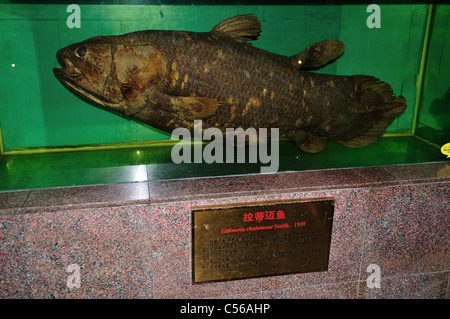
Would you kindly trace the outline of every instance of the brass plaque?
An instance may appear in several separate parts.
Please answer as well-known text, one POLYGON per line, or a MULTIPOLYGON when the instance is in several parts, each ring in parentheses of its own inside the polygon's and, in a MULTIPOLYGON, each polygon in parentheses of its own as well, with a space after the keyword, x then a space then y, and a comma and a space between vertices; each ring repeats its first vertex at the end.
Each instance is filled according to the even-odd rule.
POLYGON ((192 267, 193 283, 201 283, 297 273, 326 271, 328 266, 333 214, 334 210, 334 199, 326 198, 316 199, 250 203, 229 205, 196 207, 192 208, 192 267))

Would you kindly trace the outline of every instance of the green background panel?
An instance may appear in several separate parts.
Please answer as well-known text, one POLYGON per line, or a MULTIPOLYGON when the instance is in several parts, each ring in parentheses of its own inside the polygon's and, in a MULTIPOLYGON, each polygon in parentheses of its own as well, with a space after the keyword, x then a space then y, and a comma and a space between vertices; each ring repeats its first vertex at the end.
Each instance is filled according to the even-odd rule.
POLYGON ((450 55, 450 5, 440 5, 435 7, 435 12, 433 22, 433 31, 430 38, 429 48, 421 106, 419 114, 416 133, 421 136, 439 145, 450 142, 450 63, 449 59, 450 55))
MULTIPOLYGON (((416 97, 416 83, 420 64, 427 12, 427 5, 381 5, 381 29, 369 29, 366 25, 366 20, 370 13, 366 12, 367 5, 314 6, 310 5, 244 5, 103 5, 81 4, 81 29, 69 29, 66 25, 66 19, 71 14, 66 12, 67 4, 61 5, 0 4, 1 47, 6 49, 0 50, 0 123, 5 151, 23 148, 88 145, 92 144, 123 143, 168 139, 170 135, 92 106, 80 100, 62 86, 53 75, 52 68, 58 66, 55 56, 57 50, 67 45, 98 35, 110 35, 148 29, 177 29, 193 31, 208 31, 217 23, 236 14, 253 13, 262 21, 262 35, 252 44, 263 49, 290 56, 299 52, 312 43, 325 39, 339 39, 345 43, 346 51, 341 59, 316 72, 347 75, 358 74, 373 75, 391 84, 396 94, 402 94, 406 99, 409 108, 388 128, 388 132, 402 132, 411 131, 416 97)), ((427 81, 431 87, 434 79, 427 81)))
MULTIPOLYGON (((290 171, 443 161, 447 158, 440 153, 439 146, 450 141, 450 68, 449 5, 381 4, 381 29, 369 29, 366 24, 368 4, 352 5, 201 5, 184 2, 156 5, 157 1, 130 1, 134 3, 151 3, 151 5, 96 5, 94 0, 81 3, 81 29, 69 29, 66 25, 68 0, 61 4, 36 4, 41 1, 0 1, 0 98, 0 150, 4 147, 3 157, 0 153, 0 190, 144 181, 151 180, 260 173, 261 163, 225 164, 173 164, 170 154, 175 141, 151 142, 170 139, 170 135, 134 121, 123 118, 83 102, 63 87, 53 75, 52 69, 59 66, 55 57, 56 51, 64 46, 98 35, 112 35, 147 29, 173 29, 195 31, 208 31, 217 23, 236 14, 254 13, 262 23, 262 34, 253 45, 266 50, 289 56, 296 54, 310 44, 326 39, 339 39, 345 43, 346 51, 340 59, 315 72, 345 75, 367 74, 377 77, 391 85, 396 95, 404 95, 409 108, 386 130, 390 134, 365 148, 352 149, 330 141, 319 154, 308 154, 300 150, 289 140, 280 140, 280 171, 290 171), (87 148, 78 147, 84 145, 94 145, 87 148), (113 143, 111 147, 99 145, 113 143), (56 152, 73 150, 77 152, 56 152)), ((126 1, 111 1, 118 3, 130 3, 126 1)))

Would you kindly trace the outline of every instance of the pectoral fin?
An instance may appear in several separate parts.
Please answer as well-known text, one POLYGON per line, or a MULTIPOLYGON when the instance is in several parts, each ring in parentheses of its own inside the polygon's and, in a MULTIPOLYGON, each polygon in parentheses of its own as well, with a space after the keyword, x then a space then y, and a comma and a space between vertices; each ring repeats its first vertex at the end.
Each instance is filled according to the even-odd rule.
POLYGON ((306 152, 311 153, 317 153, 321 151, 322 151, 325 146, 325 142, 322 137, 318 136, 318 135, 301 130, 296 130, 292 135, 291 133, 290 137, 296 144, 300 149, 306 152))
POLYGON ((175 96, 164 93, 153 87, 147 91, 147 103, 170 113, 176 117, 188 119, 201 119, 213 115, 221 104, 217 99, 204 97, 191 97, 175 96))
POLYGON ((173 110, 177 113, 184 117, 188 119, 199 119, 208 117, 214 114, 217 108, 220 104, 217 100, 212 98, 198 97, 171 97, 170 99, 173 106, 173 110))

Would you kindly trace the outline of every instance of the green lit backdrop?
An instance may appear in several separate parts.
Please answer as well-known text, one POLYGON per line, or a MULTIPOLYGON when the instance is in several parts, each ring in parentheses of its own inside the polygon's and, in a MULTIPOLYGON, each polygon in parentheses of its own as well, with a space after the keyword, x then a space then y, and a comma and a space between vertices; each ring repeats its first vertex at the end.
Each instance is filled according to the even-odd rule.
POLYGON ((416 163, 448 160, 440 152, 440 146, 450 141, 450 17, 450 5, 406 4, 381 4, 381 28, 368 28, 366 21, 372 12, 367 12, 368 3, 356 5, 277 5, 258 4, 244 5, 219 5, 217 1, 205 2, 132 0, 128 1, 109 1, 116 4, 106 5, 96 1, 80 1, 81 15, 81 28, 68 28, 66 22, 71 13, 66 11, 70 1, 0 0, 0 190, 144 181, 149 180, 260 173, 260 164, 173 164, 170 154, 172 145, 170 135, 132 120, 128 120, 83 102, 63 87, 53 74, 52 69, 59 66, 55 56, 58 49, 96 35, 115 35, 145 29, 173 29, 195 31, 208 31, 219 22, 236 14, 254 13, 262 23, 262 34, 252 45, 277 53, 292 56, 313 43, 326 39, 338 39, 345 43, 346 51, 339 60, 316 72, 343 75, 367 74, 377 77, 391 85, 396 95, 404 95, 408 109, 394 121, 383 138, 363 149, 352 149, 331 141, 320 154, 303 153, 290 141, 280 141, 280 171, 287 171, 416 163))
POLYGON ((450 63, 449 59, 450 55, 450 5, 439 5, 434 8, 434 13, 432 21, 432 31, 430 35, 426 67, 425 79, 421 98, 421 102, 417 120, 415 133, 420 136, 432 141, 438 145, 442 145, 450 142, 450 63))
MULTIPOLYGON (((66 146, 160 140, 169 138, 169 135, 98 109, 81 101, 63 87, 53 76, 52 68, 58 66, 55 56, 57 50, 67 45, 97 35, 112 35, 147 29, 180 29, 196 31, 209 31, 217 22, 237 14, 254 13, 262 23, 262 33, 255 46, 284 55, 293 55, 312 43, 325 39, 339 39, 346 44, 345 54, 336 62, 317 72, 346 75, 365 74, 376 76, 392 85, 394 92, 405 96, 408 106, 407 111, 389 127, 388 132, 404 132, 412 130, 416 95, 417 76, 420 67, 427 13, 427 5, 381 5, 381 29, 369 29, 365 22, 370 13, 366 12, 367 5, 317 6, 299 5, 286 6, 266 5, 225 6, 215 5, 81 5, 81 28, 68 28, 65 21, 70 14, 66 12, 67 4, 59 5, 2 4, 0 8, 0 28, 7 32, 2 32, 0 56, 1 66, 0 72, 1 82, 0 123, 5 151, 21 148, 66 146)), ((423 97, 428 106, 435 98, 443 98, 449 81, 448 71, 432 77, 440 83, 439 89, 433 84, 425 87, 431 91, 423 97)), ((436 44, 438 40, 443 40, 448 27, 448 11, 446 7, 440 15, 447 23, 438 29, 433 44, 439 54, 448 53, 448 42, 436 44)), ((438 125, 438 121, 429 120, 424 116, 427 125, 438 125)), ((448 60, 440 61, 440 69, 448 65, 448 60)))

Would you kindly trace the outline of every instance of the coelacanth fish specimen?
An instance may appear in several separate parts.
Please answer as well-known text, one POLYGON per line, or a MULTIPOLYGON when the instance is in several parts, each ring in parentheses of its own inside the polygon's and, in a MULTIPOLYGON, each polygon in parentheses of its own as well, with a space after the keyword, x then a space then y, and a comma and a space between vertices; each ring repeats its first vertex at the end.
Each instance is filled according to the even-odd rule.
POLYGON ((344 52, 344 45, 339 40, 325 40, 309 46, 303 51, 291 57, 276 54, 254 47, 246 41, 258 38, 260 31, 260 23, 254 15, 240 15, 225 20, 214 26, 210 32, 163 31, 159 30, 140 31, 117 36, 98 36, 68 46, 58 51, 56 56, 62 68, 54 68, 54 75, 70 90, 82 98, 143 122, 164 131, 170 132, 179 127, 194 129, 193 119, 202 119, 202 128, 216 127, 225 132, 225 128, 279 128, 279 136, 292 139, 305 152, 320 152, 325 146, 325 137, 350 147, 363 147, 375 141, 385 130, 395 117, 407 108, 403 96, 395 97, 390 86, 374 77, 364 75, 346 76, 319 74, 308 71, 322 66, 338 58, 344 52))

